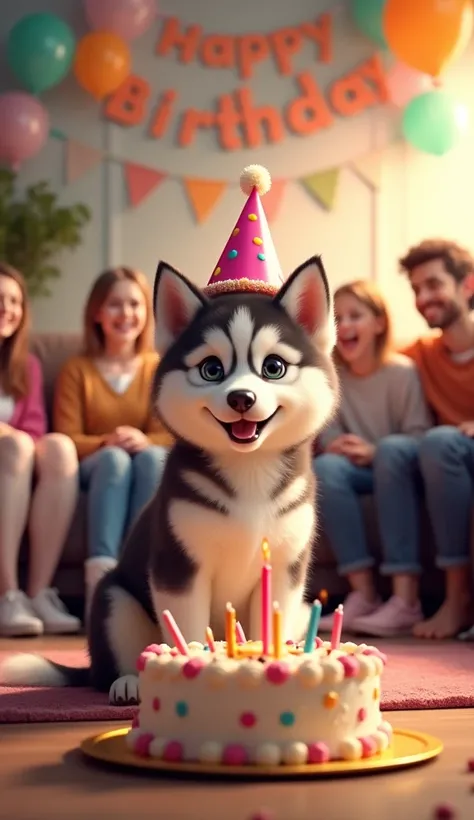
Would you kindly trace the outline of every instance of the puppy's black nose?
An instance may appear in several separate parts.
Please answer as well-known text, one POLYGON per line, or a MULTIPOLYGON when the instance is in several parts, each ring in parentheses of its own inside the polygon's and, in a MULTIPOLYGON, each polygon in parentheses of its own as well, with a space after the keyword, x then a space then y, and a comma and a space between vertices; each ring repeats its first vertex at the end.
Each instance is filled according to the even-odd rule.
POLYGON ((227 401, 229 405, 233 410, 242 414, 249 410, 256 403, 256 396, 252 391, 246 390, 234 390, 229 393, 227 397, 227 401))

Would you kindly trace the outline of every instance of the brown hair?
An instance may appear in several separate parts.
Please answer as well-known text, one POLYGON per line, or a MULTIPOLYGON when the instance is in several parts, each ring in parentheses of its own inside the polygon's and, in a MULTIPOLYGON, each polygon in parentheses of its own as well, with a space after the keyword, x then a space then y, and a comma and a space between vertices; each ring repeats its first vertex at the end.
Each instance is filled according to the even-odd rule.
POLYGON ((16 400, 23 398, 27 395, 29 388, 28 362, 29 346, 30 312, 25 280, 21 273, 11 266, 0 261, 0 276, 8 277, 17 283, 21 291, 23 313, 18 329, 9 337, 4 339, 0 347, 0 383, 4 393, 16 400))
POLYGON ((118 267, 104 271, 98 276, 89 293, 84 312, 84 354, 93 357, 104 351, 104 335, 100 324, 96 319, 97 314, 116 283, 122 281, 129 281, 135 283, 141 290, 145 299, 147 310, 147 320, 143 330, 136 340, 136 352, 140 354, 152 350, 153 322, 153 316, 151 290, 145 276, 139 271, 126 267, 118 267))
MULTIPOLYGON (((382 318, 384 323, 384 328, 381 333, 377 335, 375 342, 375 349, 377 360, 381 362, 385 361, 390 354, 393 348, 392 335, 392 321, 385 300, 377 286, 369 280, 356 280, 341 286, 334 292, 334 303, 338 296, 345 295, 351 295, 371 311, 376 318, 382 318)), ((337 364, 344 364, 336 348, 334 354, 337 364)))
POLYGON ((474 273, 474 259, 469 251, 453 241, 441 239, 428 239, 410 248, 406 255, 399 260, 400 270, 410 276, 414 268, 425 263, 441 259, 447 272, 454 278, 457 283, 461 283, 468 276, 474 273))

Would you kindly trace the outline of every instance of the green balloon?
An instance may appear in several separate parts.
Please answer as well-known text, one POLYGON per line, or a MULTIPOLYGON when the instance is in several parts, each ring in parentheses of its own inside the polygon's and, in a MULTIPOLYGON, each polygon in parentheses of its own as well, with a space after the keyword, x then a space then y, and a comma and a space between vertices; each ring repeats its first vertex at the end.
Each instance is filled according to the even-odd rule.
POLYGON ((26 16, 17 22, 9 32, 6 51, 8 63, 12 71, 25 89, 34 94, 38 94, 58 84, 69 71, 74 57, 75 47, 75 37, 70 27, 57 16, 49 13, 38 13, 26 16))
POLYGON ((372 41, 382 48, 387 48, 387 44, 385 38, 383 28, 383 16, 386 0, 352 0, 351 8, 352 12, 352 16, 359 30, 372 41))
POLYGON ((403 136, 414 147, 423 152, 438 156, 442 156, 452 149, 461 136, 460 122, 458 116, 458 106, 455 100, 447 93, 439 90, 432 90, 416 97, 404 108, 402 123, 403 136))

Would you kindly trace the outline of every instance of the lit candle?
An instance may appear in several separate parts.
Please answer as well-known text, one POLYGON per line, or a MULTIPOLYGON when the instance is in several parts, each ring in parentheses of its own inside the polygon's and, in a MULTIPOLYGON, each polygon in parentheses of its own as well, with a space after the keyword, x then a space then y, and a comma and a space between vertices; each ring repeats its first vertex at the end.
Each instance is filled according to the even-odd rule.
POLYGON ((319 599, 321 602, 322 606, 326 606, 328 599, 328 592, 326 589, 322 589, 319 594, 319 599))
POLYGON ((283 643, 282 638, 282 613, 277 602, 274 602, 273 607, 273 635, 274 655, 275 659, 280 659, 282 656, 283 643))
POLYGON ((320 600, 316 599, 313 603, 311 610, 304 648, 304 653, 309 653, 313 651, 317 634, 322 608, 320 600))
POLYGON ((180 654, 184 655, 188 655, 188 647, 183 635, 180 630, 174 618, 169 610, 162 611, 162 618, 180 654))
POLYGON ((339 648, 341 636, 343 621, 343 605, 341 604, 335 609, 333 616, 333 627, 331 637, 331 649, 334 650, 339 648))
POLYGON ((227 657, 235 657, 237 648, 236 631, 236 613, 230 602, 226 604, 226 631, 227 653, 227 657))
POLYGON ((210 652, 215 653, 216 649, 213 632, 211 628, 207 626, 206 631, 206 640, 209 647, 210 652))
POLYGON ((270 552, 268 542, 265 538, 262 544, 263 562, 261 581, 261 599, 262 609, 261 611, 262 631, 263 655, 269 655, 271 650, 272 602, 271 584, 272 578, 272 571, 270 563, 270 552))
POLYGON ((238 644, 245 644, 247 641, 244 631, 239 621, 236 624, 236 639, 238 644))

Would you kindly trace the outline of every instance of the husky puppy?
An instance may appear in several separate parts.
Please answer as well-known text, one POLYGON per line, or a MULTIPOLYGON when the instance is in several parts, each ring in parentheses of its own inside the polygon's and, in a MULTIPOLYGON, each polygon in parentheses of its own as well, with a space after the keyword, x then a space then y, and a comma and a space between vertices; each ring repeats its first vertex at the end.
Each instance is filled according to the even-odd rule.
POLYGON ((154 288, 157 348, 161 356, 151 397, 156 412, 175 437, 160 487, 129 533, 118 565, 100 581, 93 599, 88 631, 90 669, 69 669, 33 655, 15 655, 4 666, 0 677, 9 684, 73 686, 90 684, 100 691, 110 691, 111 703, 138 702, 136 659, 147 644, 170 640, 161 622, 161 612, 170 609, 187 641, 204 641, 206 626, 211 626, 217 639, 223 639, 226 603, 231 601, 247 635, 255 640, 260 634, 262 542, 267 537, 271 552, 273 599, 279 602, 284 617, 284 638, 301 639, 307 626, 308 610, 304 602, 316 525, 315 486, 311 462, 312 440, 333 414, 338 395, 337 380, 331 359, 335 330, 329 287, 321 259, 315 256, 296 269, 276 295, 231 293, 209 297, 167 264, 159 263, 154 288))

